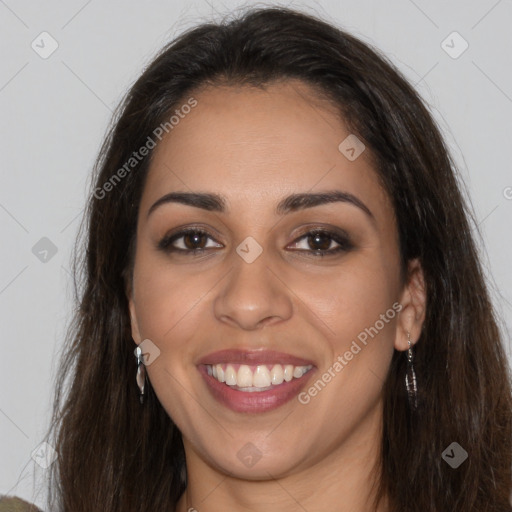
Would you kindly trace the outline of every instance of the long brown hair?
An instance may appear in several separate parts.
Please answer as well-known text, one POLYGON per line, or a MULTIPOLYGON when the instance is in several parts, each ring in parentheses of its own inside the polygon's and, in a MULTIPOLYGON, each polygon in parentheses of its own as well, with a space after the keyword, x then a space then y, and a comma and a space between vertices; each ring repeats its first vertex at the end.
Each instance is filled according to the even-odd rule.
POLYGON ((309 15, 283 8, 252 9, 220 23, 204 24, 188 31, 165 47, 131 88, 116 113, 96 164, 93 190, 77 248, 77 308, 60 367, 49 439, 60 455, 52 467, 48 498, 51 511, 149 512, 173 510, 186 485, 185 458, 181 434, 149 386, 146 404, 139 404, 126 292, 130 281, 138 207, 152 153, 126 166, 135 151, 147 144, 161 124, 202 85, 217 84, 264 86, 276 80, 300 79, 329 100, 374 156, 379 178, 393 203, 398 225, 402 275, 404 280, 408 261, 418 257, 423 267, 428 295, 426 319, 414 353, 420 405, 416 413, 409 408, 404 384, 405 354, 395 350, 384 387, 384 428, 381 446, 381 469, 375 506, 386 496, 393 511, 450 512, 511 512, 512 468, 512 399, 510 371, 471 230, 472 212, 463 196, 456 171, 436 125, 416 92, 384 56, 345 32, 309 15), (455 470, 443 459, 443 451, 455 441, 469 454, 467 460, 455 470))

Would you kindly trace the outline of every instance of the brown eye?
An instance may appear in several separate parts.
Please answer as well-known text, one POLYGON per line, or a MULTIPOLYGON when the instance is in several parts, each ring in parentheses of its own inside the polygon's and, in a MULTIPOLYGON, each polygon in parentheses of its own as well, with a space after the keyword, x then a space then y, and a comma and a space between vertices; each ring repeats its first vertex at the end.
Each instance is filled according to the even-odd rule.
MULTIPOLYGON (((176 252, 189 253, 202 252, 210 248, 206 246, 208 239, 213 240, 213 238, 205 231, 195 228, 191 229, 187 229, 163 238, 158 244, 158 248, 167 252, 176 252)), ((219 243, 215 247, 222 247, 219 243)))
POLYGON ((316 233, 307 236, 307 239, 312 250, 319 250, 323 251, 328 250, 331 246, 332 238, 324 233, 316 233))
POLYGON ((295 248, 297 248, 300 240, 305 240, 304 247, 297 249, 301 252, 309 253, 313 256, 321 256, 332 255, 344 251, 348 251, 354 248, 354 247, 347 236, 340 233, 323 230, 315 230, 306 233, 299 238, 294 242, 295 248), (338 245, 332 246, 333 243, 338 245))
MULTIPOLYGON (((348 237, 336 232, 324 230, 315 230, 306 233, 299 238, 294 243, 299 253, 300 252, 308 253, 313 256, 319 256, 332 255, 344 251, 348 251, 354 247, 348 237), (305 247, 301 248, 297 248, 300 240, 306 240, 305 247)), ((207 246, 208 240, 215 241, 208 232, 197 228, 189 228, 167 236, 162 239, 158 245, 158 249, 168 252, 181 253, 185 255, 205 252, 211 249, 223 247, 221 244, 214 243, 214 245, 207 246)))
POLYGON ((197 232, 188 233, 182 237, 185 245, 187 249, 193 250, 198 249, 203 249, 206 241, 206 235, 202 233, 197 232))

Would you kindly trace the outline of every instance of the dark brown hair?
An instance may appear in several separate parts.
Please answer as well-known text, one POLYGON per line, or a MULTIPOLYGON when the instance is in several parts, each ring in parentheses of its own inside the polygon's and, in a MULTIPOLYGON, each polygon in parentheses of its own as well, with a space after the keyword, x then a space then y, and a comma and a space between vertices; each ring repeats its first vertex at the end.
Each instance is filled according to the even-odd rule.
POLYGON ((85 229, 85 251, 81 252, 75 269, 78 277, 77 309, 65 350, 56 389, 50 441, 60 456, 53 466, 48 499, 52 511, 152 512, 173 509, 186 485, 185 459, 181 434, 149 386, 147 404, 139 404, 126 292, 130 279, 138 207, 151 157, 151 152, 106 190, 104 186, 170 115, 203 85, 264 86, 278 80, 299 79, 330 100, 374 157, 377 174, 394 205, 398 225, 402 275, 405 283, 407 262, 418 257, 424 270, 428 298, 426 319, 415 349, 416 372, 419 386, 419 408, 415 414, 409 407, 404 384, 405 354, 395 350, 384 387, 384 422, 376 504, 385 496, 394 512, 511 512, 512 427, 511 376, 471 230, 472 214, 462 194, 455 168, 432 117, 416 93, 387 59, 349 34, 317 18, 284 8, 252 9, 217 24, 208 23, 189 30, 165 47, 131 88, 117 111, 96 163, 94 191, 88 204, 85 229), (469 458, 455 470, 442 459, 442 452, 454 441, 466 450, 469 458))

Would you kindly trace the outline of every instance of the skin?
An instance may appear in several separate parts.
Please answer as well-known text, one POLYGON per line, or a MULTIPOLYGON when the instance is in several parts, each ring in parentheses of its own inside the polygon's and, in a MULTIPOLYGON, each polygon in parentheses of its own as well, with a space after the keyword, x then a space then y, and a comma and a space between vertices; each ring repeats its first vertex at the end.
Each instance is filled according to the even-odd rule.
MULTIPOLYGON (((408 280, 400 282, 398 236, 391 201, 378 182, 368 147, 355 161, 349 161, 337 147, 351 133, 330 105, 304 83, 289 80, 260 89, 248 87, 205 87, 193 95, 199 103, 156 147, 141 201, 132 287, 128 292, 134 342, 150 339, 161 353, 147 368, 149 379, 162 405, 181 430, 186 453, 189 484, 178 505, 177 511, 280 511, 367 511, 372 494, 370 469, 378 462, 382 425, 382 389, 394 350, 407 350, 407 330, 413 343, 419 337, 424 319, 426 298, 422 269, 417 261, 410 262, 408 280), (397 301, 403 307, 322 390, 305 405, 295 399, 274 410, 259 414, 239 414, 219 404, 211 395, 196 367, 199 357, 224 348, 273 349, 312 360, 315 365, 306 390, 348 349, 361 331, 373 325, 397 301), (328 191, 338 189, 355 195, 372 211, 373 218, 349 202, 335 202, 276 216, 274 208, 289 193, 328 191), (165 235, 183 226, 199 226, 211 234, 194 245, 209 248, 201 255, 187 255, 159 250, 156 246, 165 235), (224 196, 229 210, 224 214, 177 203, 162 204, 148 216, 149 208, 165 194, 175 191, 216 193, 224 196), (355 248, 331 256, 315 257, 313 251, 319 248, 333 249, 339 245, 331 238, 319 243, 302 235, 317 227, 346 230, 355 248), (234 249, 250 235, 264 250, 250 265, 234 249), (249 469, 236 455, 250 441, 258 450, 262 458, 249 469)), ((185 249, 183 237, 173 244, 185 249)))

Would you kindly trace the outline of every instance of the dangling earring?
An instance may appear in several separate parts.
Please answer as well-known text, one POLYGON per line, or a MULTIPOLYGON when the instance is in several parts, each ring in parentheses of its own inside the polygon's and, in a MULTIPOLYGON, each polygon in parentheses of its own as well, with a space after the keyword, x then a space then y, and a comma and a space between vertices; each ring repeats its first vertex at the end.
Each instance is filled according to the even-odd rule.
POLYGON ((136 381, 138 386, 140 390, 140 403, 143 405, 145 388, 146 374, 145 366, 143 361, 143 357, 142 350, 138 345, 135 351, 135 355, 137 360, 137 364, 136 381))
POLYGON ((407 368, 406 372, 405 381, 410 407, 415 411, 417 410, 417 386, 416 375, 414 370, 413 361, 413 351, 411 345, 410 334, 411 333, 407 332, 409 345, 407 357, 407 368))

